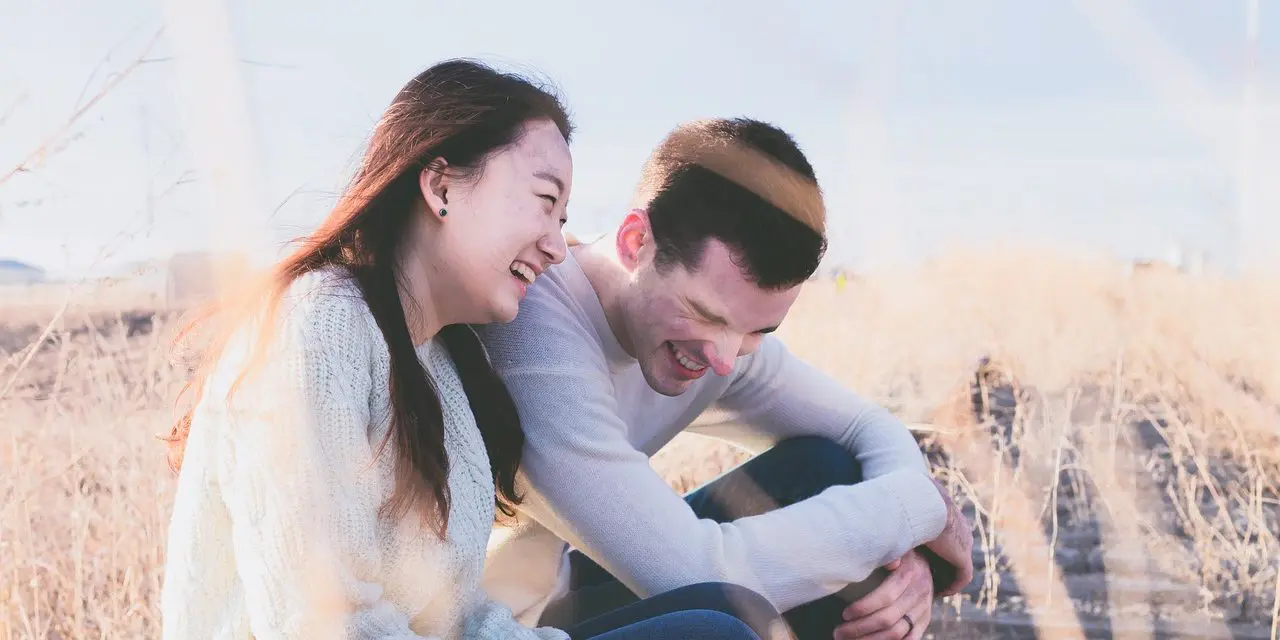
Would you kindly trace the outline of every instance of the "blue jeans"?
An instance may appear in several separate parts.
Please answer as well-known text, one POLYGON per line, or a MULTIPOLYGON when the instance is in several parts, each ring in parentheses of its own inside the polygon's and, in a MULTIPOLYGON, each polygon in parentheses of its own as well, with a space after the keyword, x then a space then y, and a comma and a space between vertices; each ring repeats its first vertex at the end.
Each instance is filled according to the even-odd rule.
MULTIPOLYGON (((562 626, 573 640, 636 640, 643 639, 666 640, 702 639, 715 640, 762 640, 769 625, 779 615, 764 597, 743 587, 721 583, 703 583, 676 589, 641 600, 637 599, 569 627, 562 626)), ((545 618, 540 624, 547 625, 545 618)))
POLYGON ((703 610, 688 610, 665 614, 639 622, 595 636, 590 636, 592 640, 760 640, 760 636, 742 621, 730 615, 715 611, 703 610))
MULTIPOLYGON (((833 441, 816 437, 800 437, 784 441, 686 496, 685 500, 699 517, 724 522, 767 512, 814 496, 831 486, 854 484, 862 480, 861 467, 851 453, 833 441)), ((568 629, 580 621, 638 602, 639 598, 612 575, 581 552, 573 551, 570 555, 570 592, 551 604, 541 617, 540 624, 568 629)), ((798 640, 814 638, 829 639, 842 621, 841 614, 844 608, 879 585, 888 574, 884 569, 877 569, 864 581, 851 584, 835 594, 794 608, 782 615, 798 640)))

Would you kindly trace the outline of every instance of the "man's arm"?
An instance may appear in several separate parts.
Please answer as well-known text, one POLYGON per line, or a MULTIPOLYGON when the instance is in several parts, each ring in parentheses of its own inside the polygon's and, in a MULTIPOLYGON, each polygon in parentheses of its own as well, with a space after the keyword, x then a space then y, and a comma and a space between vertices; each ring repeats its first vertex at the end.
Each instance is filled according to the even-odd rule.
POLYGON ((855 487, 837 487, 805 501, 767 513, 723 524, 698 517, 649 465, 648 457, 626 440, 627 425, 619 418, 608 378, 597 372, 572 370, 561 363, 546 368, 530 366, 504 370, 504 378, 519 407, 527 438, 523 470, 532 487, 521 509, 604 567, 638 593, 646 596, 697 582, 728 581, 755 589, 782 610, 829 595, 940 533, 946 511, 935 487, 921 468, 885 472, 855 487))
MULTIPOLYGON (((773 336, 766 336, 759 348, 735 372, 734 377, 718 405, 732 414, 729 422, 700 429, 704 433, 728 440, 779 439, 803 435, 817 435, 838 442, 853 454, 860 463, 865 480, 907 469, 928 473, 927 466, 917 444, 904 423, 883 408, 861 397, 831 377, 789 352, 781 341, 773 336)), ((939 592, 956 590, 955 579, 965 583, 964 574, 972 571, 968 557, 968 547, 930 539, 929 546, 938 546, 946 558, 960 564, 954 567, 933 555, 929 555, 939 592)), ((924 503, 914 506, 918 511, 912 521, 927 522, 930 528, 964 529, 958 535, 968 538, 967 522, 945 498, 947 507, 940 524, 929 520, 936 511, 935 505, 924 503)))
MULTIPOLYGON (((927 474, 928 468, 917 443, 904 423, 884 408, 865 399, 825 373, 789 352, 783 343, 774 336, 766 336, 757 351, 743 359, 746 363, 736 368, 732 382, 717 403, 717 408, 729 411, 729 422, 690 430, 727 440, 748 444, 760 440, 771 442, 798 436, 820 436, 839 443, 853 454, 860 464, 865 479, 873 479, 888 473, 909 470, 927 474)), ((924 526, 941 530, 943 517, 933 500, 915 506, 916 520, 924 526)))

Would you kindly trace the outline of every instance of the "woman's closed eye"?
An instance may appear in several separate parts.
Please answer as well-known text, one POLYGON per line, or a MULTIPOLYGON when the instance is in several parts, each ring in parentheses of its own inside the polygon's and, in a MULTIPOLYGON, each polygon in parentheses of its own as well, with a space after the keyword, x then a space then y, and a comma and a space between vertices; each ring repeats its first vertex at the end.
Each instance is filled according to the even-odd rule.
MULTIPOLYGON (((553 210, 558 201, 558 199, 554 196, 546 194, 540 194, 538 197, 542 198, 549 202, 553 210)), ((562 227, 567 223, 567 216, 562 215, 559 222, 562 227)))

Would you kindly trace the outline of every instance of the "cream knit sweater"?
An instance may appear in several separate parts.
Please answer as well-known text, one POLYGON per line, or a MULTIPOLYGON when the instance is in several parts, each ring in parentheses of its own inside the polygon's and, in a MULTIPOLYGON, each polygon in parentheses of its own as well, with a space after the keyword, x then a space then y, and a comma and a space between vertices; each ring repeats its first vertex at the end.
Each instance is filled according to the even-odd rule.
POLYGON ((393 442, 378 456, 389 422, 389 352, 357 287, 337 269, 304 276, 290 288, 277 321, 278 336, 260 374, 240 385, 230 407, 224 398, 245 359, 247 340, 235 341, 217 368, 195 413, 169 529, 166 572, 161 603, 164 638, 197 640, 243 638, 466 639, 563 639, 567 635, 554 629, 528 629, 514 620, 509 610, 486 597, 478 585, 494 514, 494 486, 484 445, 447 350, 433 341, 420 346, 417 353, 437 387, 445 419, 451 503, 447 540, 442 541, 414 515, 397 521, 381 517, 379 509, 393 492, 393 442))

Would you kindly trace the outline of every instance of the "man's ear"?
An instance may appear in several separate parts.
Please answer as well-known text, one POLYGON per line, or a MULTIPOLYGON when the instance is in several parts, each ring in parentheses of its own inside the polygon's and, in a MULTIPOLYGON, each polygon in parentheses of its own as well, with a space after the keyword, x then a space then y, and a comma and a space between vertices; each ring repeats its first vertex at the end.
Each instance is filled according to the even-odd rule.
POLYGON ((448 189, 451 181, 445 171, 448 162, 442 158, 436 158, 420 171, 419 178, 419 188, 429 211, 438 217, 448 204, 448 189))
POLYGON ((639 267, 647 257, 651 257, 653 252, 653 241, 647 213, 645 209, 632 209, 626 216, 620 225, 615 238, 617 254, 621 263, 628 271, 632 271, 639 267))

